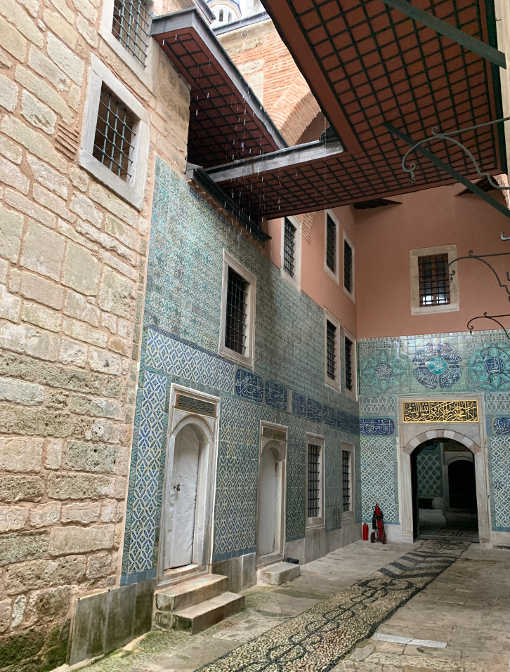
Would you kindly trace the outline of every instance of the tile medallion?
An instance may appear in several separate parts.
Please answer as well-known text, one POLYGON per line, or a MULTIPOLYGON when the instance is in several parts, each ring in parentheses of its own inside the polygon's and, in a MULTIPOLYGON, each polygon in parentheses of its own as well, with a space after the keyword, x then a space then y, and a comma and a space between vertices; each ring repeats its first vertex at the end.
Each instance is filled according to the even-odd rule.
POLYGON ((494 418, 493 425, 494 434, 499 435, 510 435, 510 417, 498 417, 494 418))
POLYGON ((257 402, 262 402, 264 393, 264 388, 262 378, 248 371, 239 368, 236 373, 235 384, 235 390, 237 395, 246 399, 257 402))
POLYGON ((471 377, 478 385, 481 389, 489 391, 502 391, 510 390, 510 343, 496 343, 480 348, 476 353, 472 355, 469 361, 469 372, 471 377))
POLYGON ((308 397, 307 402, 307 419, 318 423, 322 422, 322 404, 315 400, 308 397))
POLYGON ((413 370, 413 374, 416 380, 426 388, 433 390, 439 386, 440 389, 450 388, 460 380, 463 370, 460 364, 462 358, 458 352, 448 343, 433 344, 428 342, 425 348, 420 349, 413 359, 413 364, 417 365, 413 370))
POLYGON ((306 405, 306 398, 305 396, 293 391, 292 394, 292 413, 301 417, 306 417, 307 406, 306 405))
POLYGON ((407 376, 407 370, 406 363, 399 358, 383 350, 377 350, 362 361, 360 372, 362 384, 373 394, 380 393, 386 393, 400 389, 407 376))
POLYGON ((395 424, 392 419, 384 418, 360 418, 360 434, 365 435, 392 435, 395 431, 395 424))
POLYGON ((276 409, 287 410, 287 392, 286 388, 273 381, 266 381, 265 388, 265 396, 266 404, 276 409))

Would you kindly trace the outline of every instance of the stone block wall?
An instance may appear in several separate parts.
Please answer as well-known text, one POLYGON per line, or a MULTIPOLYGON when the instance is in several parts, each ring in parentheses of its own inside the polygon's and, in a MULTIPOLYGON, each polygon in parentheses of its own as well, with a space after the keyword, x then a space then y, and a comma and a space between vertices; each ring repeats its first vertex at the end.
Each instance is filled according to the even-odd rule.
POLYGON ((73 600, 88 591, 116 585, 124 515, 142 313, 146 255, 154 165, 156 152, 179 172, 184 171, 189 113, 189 89, 159 50, 155 83, 151 90, 98 33, 103 9, 100 0, 0 0, 0 607, 0 668, 30 659, 33 669, 50 669, 64 662, 73 600), (151 141, 143 207, 138 211, 80 168, 77 153, 81 140, 83 116, 91 56, 95 53, 149 112, 151 141))

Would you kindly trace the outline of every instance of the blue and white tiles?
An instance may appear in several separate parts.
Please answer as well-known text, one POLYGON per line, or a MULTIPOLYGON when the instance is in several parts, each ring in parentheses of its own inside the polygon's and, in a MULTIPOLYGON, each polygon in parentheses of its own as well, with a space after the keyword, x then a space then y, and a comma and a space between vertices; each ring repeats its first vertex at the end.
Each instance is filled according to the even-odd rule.
MULTIPOLYGON (((303 293, 299 293, 282 279, 280 272, 167 166, 157 158, 148 265, 141 362, 131 462, 122 571, 122 583, 154 576, 157 558, 167 440, 169 390, 172 382, 216 395, 221 398, 214 528, 213 561, 225 559, 255 550, 258 477, 259 428, 261 420, 288 426, 286 527, 287 539, 303 538, 305 530, 306 460, 306 432, 324 435, 326 448, 325 519, 327 531, 341 527, 341 441, 355 444, 355 472, 359 475, 359 415, 357 402, 324 384, 324 347, 320 338, 310 338, 311 333, 323 334, 323 310, 303 293), (223 249, 231 253, 257 277, 257 298, 255 336, 255 371, 247 370, 217 356, 220 328, 223 249)), ((361 519, 361 492, 357 481, 355 491, 357 519, 361 519)))
MULTIPOLYGON (((487 434, 492 527, 497 531, 510 531, 510 481, 506 475, 510 466, 510 343, 501 331, 437 334, 380 339, 364 339, 359 341, 361 434, 361 445, 363 516, 368 516, 376 499, 392 503, 397 497, 397 484, 396 453, 391 457, 384 436, 386 432, 392 437, 398 433, 397 400, 399 396, 484 393, 487 434), (372 470, 376 464, 383 470, 384 478, 376 479, 372 470), (391 466, 380 463, 378 455, 385 455, 391 462, 391 466)), ((432 452, 421 459, 428 461, 430 491, 439 492, 440 488, 436 470, 429 468, 437 457, 432 452)), ((387 502, 385 511, 387 522, 397 522, 399 502, 394 509, 387 502), (393 509, 395 518, 387 517, 393 509)), ((426 468, 422 465, 422 477, 426 468)))

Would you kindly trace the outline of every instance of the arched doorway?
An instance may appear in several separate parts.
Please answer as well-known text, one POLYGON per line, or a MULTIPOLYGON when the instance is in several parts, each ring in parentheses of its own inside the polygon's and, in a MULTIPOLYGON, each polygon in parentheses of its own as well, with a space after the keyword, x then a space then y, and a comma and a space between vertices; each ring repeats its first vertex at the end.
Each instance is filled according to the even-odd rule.
MULTIPOLYGON (((217 410, 220 399, 172 383, 169 405, 168 440, 166 454, 164 486, 161 510, 161 526, 158 568, 159 585, 180 581, 209 571, 211 565, 214 495, 218 433, 218 423, 217 410)), ((152 475, 148 469, 148 479, 152 475)))
POLYGON ((201 446, 201 437, 198 428, 191 424, 187 424, 181 429, 175 438, 174 457, 168 502, 170 518, 172 522, 172 526, 169 537, 169 545, 165 569, 172 569, 192 564, 193 554, 199 462, 201 446))
POLYGON ((284 558, 285 532, 286 439, 287 435, 287 429, 278 425, 268 425, 262 424, 259 467, 258 504, 256 548, 257 546, 257 566, 263 566, 284 558))
POLYGON ((276 543, 278 483, 277 472, 278 465, 277 460, 277 456, 270 446, 267 446, 262 453, 260 463, 260 484, 259 495, 260 499, 258 525, 258 552, 259 556, 264 556, 275 552, 276 543))
POLYGON ((425 440, 415 448, 411 455, 411 470, 413 517, 413 538, 453 537, 474 542, 478 541, 478 526, 476 480, 474 455, 464 444, 452 439, 442 437, 425 440))

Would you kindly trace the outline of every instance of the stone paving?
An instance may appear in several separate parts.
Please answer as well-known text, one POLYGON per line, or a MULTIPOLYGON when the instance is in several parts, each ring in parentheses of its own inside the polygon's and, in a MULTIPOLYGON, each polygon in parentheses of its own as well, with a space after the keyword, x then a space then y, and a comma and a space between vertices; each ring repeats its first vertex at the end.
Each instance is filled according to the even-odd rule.
POLYGON ((246 591, 246 611, 194 637, 180 632, 152 632, 139 641, 96 662, 93 666, 99 672, 192 672, 205 667, 204 672, 293 672, 346 671, 373 672, 509 672, 510 634, 507 626, 510 614, 510 552, 505 550, 486 550, 456 542, 425 541, 414 544, 373 545, 358 542, 302 567, 302 576, 283 586, 259 586, 246 591), (274 643, 281 646, 283 634, 296 645, 296 636, 307 631, 308 646, 304 656, 301 648, 294 646, 292 654, 273 648, 280 660, 260 660, 260 651, 268 651, 274 643), (381 584, 396 583, 400 583, 419 573, 421 578, 411 578, 413 597, 401 590, 399 598, 381 594, 381 584), (310 623, 316 629, 318 617, 329 621, 322 634, 330 633, 330 637, 310 639, 310 623), (339 618, 338 608, 362 592, 364 598, 358 606, 339 618), (453 562, 437 563, 441 545, 453 562), (383 634, 398 641, 384 641, 371 637, 378 624, 376 638, 383 634), (431 582, 422 589, 415 582, 424 583, 427 572, 431 582), (423 570, 423 559, 429 555, 429 572, 423 570), (409 558, 422 559, 418 571, 409 558), (373 601, 367 600, 367 590, 375 588, 373 601))

